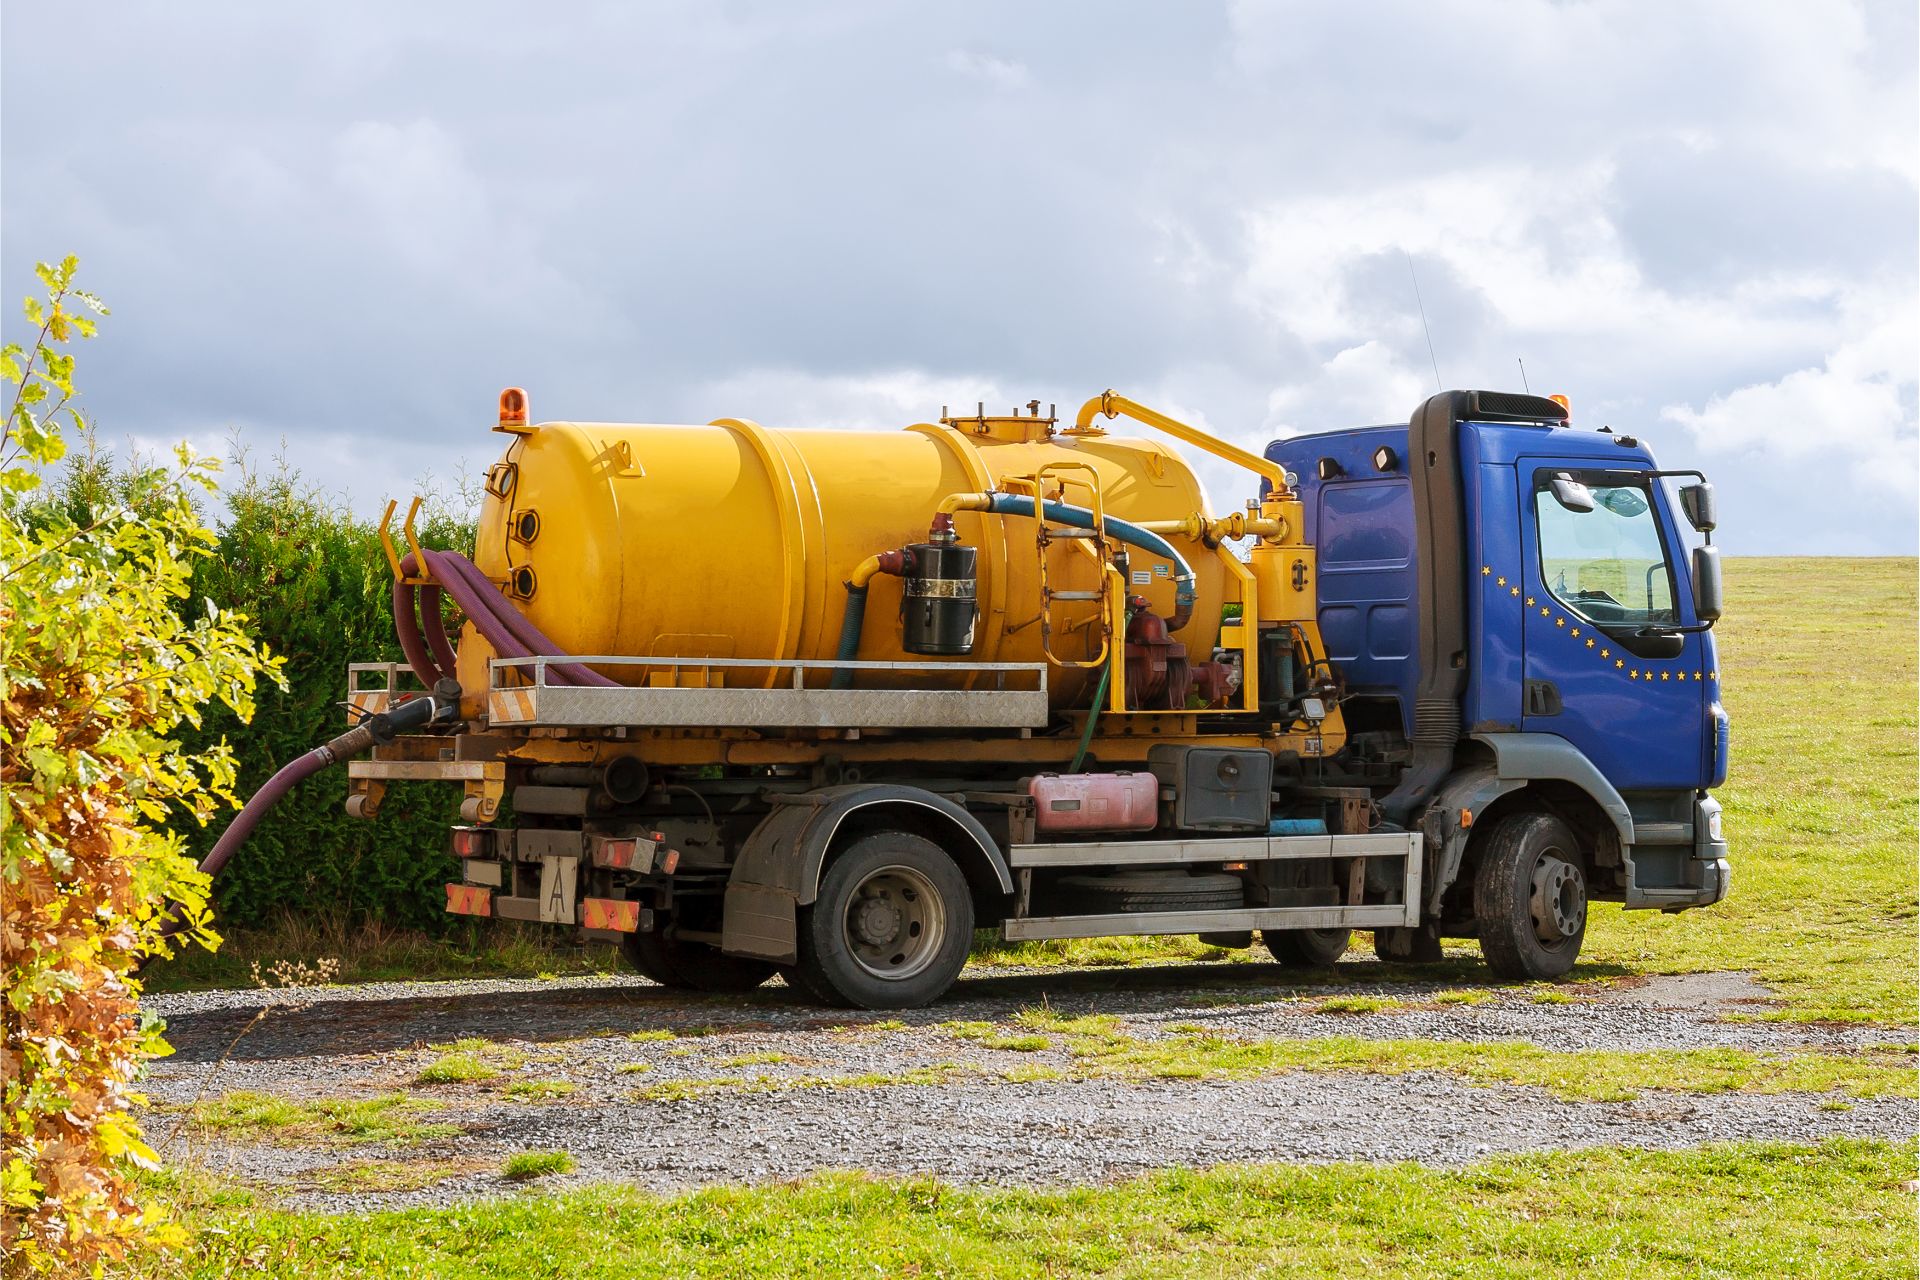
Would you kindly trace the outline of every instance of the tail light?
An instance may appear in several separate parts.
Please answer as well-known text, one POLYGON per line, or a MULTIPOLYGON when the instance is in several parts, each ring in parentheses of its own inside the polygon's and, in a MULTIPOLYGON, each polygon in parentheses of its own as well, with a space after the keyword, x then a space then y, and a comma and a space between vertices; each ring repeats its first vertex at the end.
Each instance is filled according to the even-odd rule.
POLYGON ((454 827, 452 831, 452 851, 456 857, 465 858, 485 856, 491 854, 493 833, 489 828, 473 827, 454 827))

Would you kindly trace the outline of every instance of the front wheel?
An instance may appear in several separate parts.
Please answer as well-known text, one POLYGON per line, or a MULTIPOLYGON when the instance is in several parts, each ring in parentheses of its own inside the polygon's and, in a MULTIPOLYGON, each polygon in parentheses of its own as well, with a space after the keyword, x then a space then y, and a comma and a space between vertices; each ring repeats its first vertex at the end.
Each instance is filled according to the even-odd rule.
POLYGON ((971 895, 963 873, 944 851, 924 837, 902 832, 879 832, 856 841, 832 860, 821 880, 816 900, 801 915, 798 946, 803 985, 831 1002, 857 1008, 894 1009, 921 1007, 938 998, 949 988, 965 965, 975 919, 971 895))
POLYGON ((1557 818, 1545 813, 1522 813, 1503 818, 1489 835, 1475 879, 1475 913, 1484 957, 1496 976, 1520 981, 1561 978, 1572 969, 1583 942, 1587 918, 1587 893, 1580 852, 1571 831, 1557 818))

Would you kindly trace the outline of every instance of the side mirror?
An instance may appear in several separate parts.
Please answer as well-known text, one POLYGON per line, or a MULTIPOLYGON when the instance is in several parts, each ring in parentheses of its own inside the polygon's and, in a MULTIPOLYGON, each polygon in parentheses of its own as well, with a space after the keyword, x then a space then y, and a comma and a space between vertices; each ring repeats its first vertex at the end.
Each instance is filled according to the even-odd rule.
POLYGON ((1591 491, 1586 485, 1573 479, 1566 473, 1555 473, 1550 480, 1551 489, 1557 502, 1565 509, 1575 512, 1592 512, 1595 508, 1595 500, 1591 491))
POLYGON ((1692 588, 1695 613, 1701 622, 1710 624, 1722 617, 1724 588, 1719 548, 1711 546, 1702 546, 1692 549, 1692 588))
POLYGON ((1717 526, 1717 506, 1713 485, 1705 480, 1679 488, 1678 495, 1682 512, 1694 530, 1703 533, 1711 533, 1717 526))

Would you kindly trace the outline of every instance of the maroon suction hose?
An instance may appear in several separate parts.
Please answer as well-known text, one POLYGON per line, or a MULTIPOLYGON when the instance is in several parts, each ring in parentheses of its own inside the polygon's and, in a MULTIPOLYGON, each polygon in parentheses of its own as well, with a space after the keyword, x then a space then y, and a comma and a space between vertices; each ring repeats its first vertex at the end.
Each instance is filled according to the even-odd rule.
MULTIPOLYGON (((366 717, 351 729, 283 766, 251 797, 199 864, 199 869, 211 877, 219 873, 264 817, 295 785, 323 769, 393 739, 401 731, 450 720, 458 714, 461 690, 455 681, 437 680, 433 694, 416 696, 394 706, 391 710, 366 717)), ((162 929, 162 937, 172 937, 185 923, 175 914, 162 929)))
MULTIPOLYGON (((520 658, 541 655, 564 658, 565 653, 490 582, 468 558, 452 552, 423 551, 427 569, 441 584, 416 587, 396 582, 394 597, 396 631, 409 664, 422 682, 430 684, 452 674, 452 657, 438 613, 440 585, 454 599, 486 642, 502 657, 520 658)), ((576 686, 617 687, 617 682, 576 662, 556 662, 547 668, 553 683, 576 686)), ((410 554, 400 562, 404 574, 420 572, 415 556, 410 554)))

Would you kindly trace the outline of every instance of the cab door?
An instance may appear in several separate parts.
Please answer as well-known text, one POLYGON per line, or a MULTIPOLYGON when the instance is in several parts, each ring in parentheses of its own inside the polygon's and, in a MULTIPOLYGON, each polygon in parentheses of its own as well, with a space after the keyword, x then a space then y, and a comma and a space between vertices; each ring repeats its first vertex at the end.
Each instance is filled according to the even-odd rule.
POLYGON ((1642 469, 1596 469, 1592 459, 1520 458, 1517 480, 1523 506, 1521 592, 1524 604, 1523 729, 1567 738, 1621 791, 1705 787, 1706 731, 1710 671, 1702 634, 1683 630, 1694 622, 1680 557, 1683 545, 1658 479, 1642 469))

